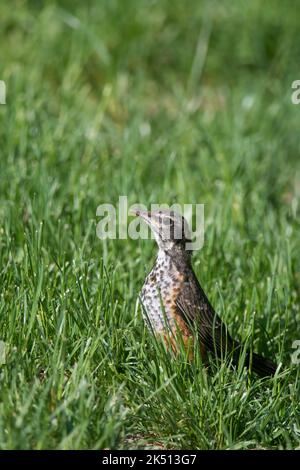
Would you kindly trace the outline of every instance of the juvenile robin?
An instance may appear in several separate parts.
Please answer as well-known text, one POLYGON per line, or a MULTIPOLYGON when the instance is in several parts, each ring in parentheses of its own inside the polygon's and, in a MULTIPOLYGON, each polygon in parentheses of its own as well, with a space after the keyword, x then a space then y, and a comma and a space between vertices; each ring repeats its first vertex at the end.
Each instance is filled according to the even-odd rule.
MULTIPOLYGON (((151 212, 136 210, 135 215, 139 216, 150 226, 159 248, 158 255, 151 271, 147 276, 140 295, 144 319, 156 335, 161 335, 174 352, 178 351, 181 339, 185 347, 192 351, 193 342, 198 341, 202 359, 206 361, 208 353, 219 358, 225 358, 230 353, 234 365, 238 364, 243 348, 241 344, 231 338, 226 326, 216 314, 194 273, 191 262, 191 251, 187 250, 187 244, 190 240, 190 232, 186 220, 180 215, 172 211, 155 211, 151 212)), ((272 361, 250 351, 245 356, 245 366, 261 376, 275 375, 276 366, 272 361)))

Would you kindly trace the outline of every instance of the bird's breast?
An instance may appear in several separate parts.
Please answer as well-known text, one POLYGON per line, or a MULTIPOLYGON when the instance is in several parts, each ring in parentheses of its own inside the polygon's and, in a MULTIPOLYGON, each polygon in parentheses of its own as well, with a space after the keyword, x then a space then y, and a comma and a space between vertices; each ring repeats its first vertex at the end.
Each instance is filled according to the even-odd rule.
MULTIPOLYGON (((181 331, 185 342, 191 335, 187 325, 179 314, 176 304, 176 300, 182 288, 185 281, 184 273, 180 272, 173 261, 166 256, 158 256, 156 263, 146 279, 141 292, 141 297, 143 316, 146 323, 154 332, 166 336, 173 341, 179 330, 181 331), (172 335, 168 335, 171 331, 172 335)), ((176 349, 175 346, 172 345, 172 349, 176 349)))

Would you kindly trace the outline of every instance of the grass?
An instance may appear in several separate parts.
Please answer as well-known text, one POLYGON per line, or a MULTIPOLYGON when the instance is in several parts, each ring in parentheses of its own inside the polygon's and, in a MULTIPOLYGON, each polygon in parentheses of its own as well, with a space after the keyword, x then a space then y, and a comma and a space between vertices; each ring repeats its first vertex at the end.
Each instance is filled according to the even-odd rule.
POLYGON ((73 2, 37 2, 27 0, 0 3, 1 46, 0 79, 7 83, 7 105, 0 105, 0 287, 0 339, 6 343, 6 364, 0 366, 0 449, 75 449, 123 448, 150 445, 181 449, 298 448, 300 439, 299 366, 291 364, 292 343, 300 338, 299 296, 300 264, 299 197, 300 193, 299 126, 300 107, 291 103, 291 83, 299 77, 299 15, 292 2, 289 9, 283 2, 272 0, 269 7, 258 0, 251 2, 148 1, 144 0, 73 2), (96 206, 105 202, 116 204, 120 195, 127 195, 130 203, 205 203, 205 245, 194 257, 195 270, 207 294, 234 337, 252 342, 254 350, 284 363, 276 378, 261 380, 221 364, 210 375, 202 368, 197 351, 193 363, 188 363, 183 353, 173 359, 144 327, 136 301, 145 276, 152 266, 156 250, 153 241, 99 240, 96 235, 96 206))

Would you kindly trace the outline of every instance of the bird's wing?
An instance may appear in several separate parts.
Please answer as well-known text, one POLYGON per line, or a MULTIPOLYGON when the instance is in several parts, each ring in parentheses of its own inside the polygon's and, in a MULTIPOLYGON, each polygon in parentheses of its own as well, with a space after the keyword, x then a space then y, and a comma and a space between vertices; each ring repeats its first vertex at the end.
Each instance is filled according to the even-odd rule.
POLYGON ((205 347, 205 349, 214 353, 219 357, 223 355, 228 351, 232 350, 233 346, 233 342, 229 334, 225 325, 217 315, 214 310, 197 280, 193 276, 192 280, 187 280, 176 299, 177 310, 187 324, 197 329, 201 344, 205 347))

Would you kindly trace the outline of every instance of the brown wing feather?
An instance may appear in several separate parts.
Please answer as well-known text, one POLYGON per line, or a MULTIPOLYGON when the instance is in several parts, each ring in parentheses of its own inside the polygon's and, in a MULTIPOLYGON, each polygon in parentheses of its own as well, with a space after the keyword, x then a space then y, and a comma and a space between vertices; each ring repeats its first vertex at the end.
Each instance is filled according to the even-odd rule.
POLYGON ((201 344, 209 351, 215 353, 218 357, 222 356, 227 352, 232 351, 235 346, 233 341, 229 334, 225 325, 217 315, 214 310, 201 287, 193 272, 190 272, 186 277, 183 287, 176 299, 176 305, 184 320, 191 326, 196 327, 201 344))
MULTIPOLYGON (((176 305, 178 312, 187 323, 192 327, 196 327, 199 336, 201 352, 203 356, 203 350, 214 352, 219 357, 225 356, 228 353, 232 353, 233 364, 238 365, 243 348, 241 344, 233 340, 229 334, 226 326, 216 314, 199 283, 191 267, 190 268, 186 271, 185 280, 181 289, 176 298, 176 305)), ((269 376, 273 376, 276 372, 277 367, 274 362, 248 350, 245 355, 244 361, 244 365, 252 370, 262 377, 269 376)))

